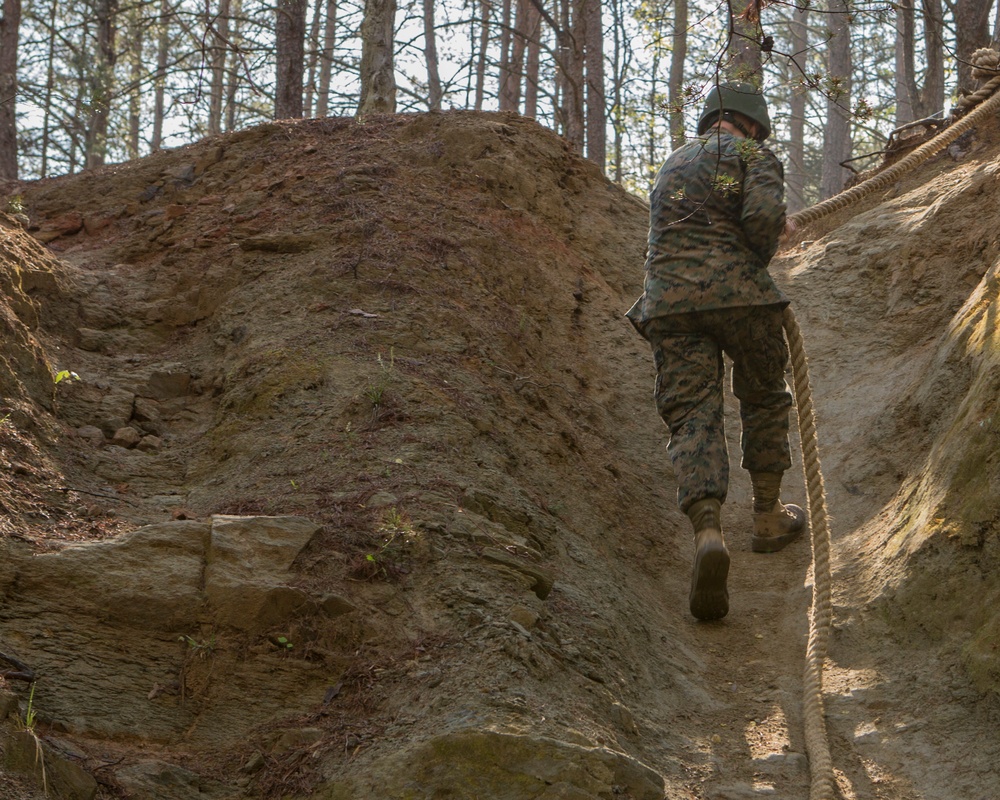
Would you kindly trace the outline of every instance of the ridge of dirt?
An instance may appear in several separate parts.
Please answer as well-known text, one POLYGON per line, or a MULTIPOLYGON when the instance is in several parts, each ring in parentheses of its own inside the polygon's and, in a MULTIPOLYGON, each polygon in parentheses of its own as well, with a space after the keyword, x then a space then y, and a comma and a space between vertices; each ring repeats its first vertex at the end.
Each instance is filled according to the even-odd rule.
MULTIPOLYGON (((723 519, 733 555, 733 611, 722 624, 696 625, 686 614, 689 532, 675 502, 663 428, 652 405, 650 355, 621 315, 640 291, 648 212, 550 133, 517 115, 458 113, 274 123, 88 174, 21 185, 29 233, 3 218, 4 347, 1 500, 4 504, 0 647, 37 669, 38 731, 51 746, 70 743, 100 797, 299 797, 684 798, 805 797, 809 785, 801 722, 801 677, 810 579, 807 545, 764 558, 750 553, 748 481, 737 469, 723 519), (225 515, 262 516, 234 540, 225 515), (289 563, 270 562, 277 541, 289 563), (316 522, 315 535, 288 516, 316 522)), ((785 255, 775 270, 795 301, 811 361, 838 557, 837 625, 827 688, 830 731, 844 798, 987 797, 996 750, 981 742, 996 716, 996 553, 990 441, 976 427, 991 416, 997 235, 988 217, 967 207, 998 200, 996 145, 984 135, 956 168, 940 158, 892 198, 785 255), (962 575, 978 575, 971 598, 962 575)), ((789 474, 785 496, 802 501, 801 477, 789 474)))

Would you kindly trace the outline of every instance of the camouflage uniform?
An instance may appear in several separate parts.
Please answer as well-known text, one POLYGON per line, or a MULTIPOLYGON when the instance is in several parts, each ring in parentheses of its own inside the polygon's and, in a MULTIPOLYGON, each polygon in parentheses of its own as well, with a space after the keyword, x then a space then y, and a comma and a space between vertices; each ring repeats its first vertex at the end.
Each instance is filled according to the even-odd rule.
POLYGON ((777 157, 754 141, 714 130, 674 151, 659 170, 651 197, 651 215, 644 293, 626 315, 652 346, 657 373, 655 395, 658 411, 672 433, 668 449, 678 482, 678 497, 682 511, 699 500, 710 497, 726 501, 729 465, 723 418, 723 351, 733 359, 733 389, 741 404, 743 467, 752 472, 782 473, 789 468, 788 415, 792 400, 783 376, 788 354, 781 326, 782 309, 788 302, 766 270, 785 224, 782 169, 777 157))

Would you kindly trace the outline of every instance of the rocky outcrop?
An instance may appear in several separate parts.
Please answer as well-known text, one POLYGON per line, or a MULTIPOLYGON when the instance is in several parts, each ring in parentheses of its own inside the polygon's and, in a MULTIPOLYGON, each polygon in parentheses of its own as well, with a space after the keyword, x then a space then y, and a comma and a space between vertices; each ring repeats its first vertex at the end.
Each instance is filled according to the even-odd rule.
MULTIPOLYGON (((31 556, 8 547, 0 574, 0 640, 35 671, 38 681, 33 699, 40 745, 56 752, 49 738, 56 733, 165 744, 192 733, 202 746, 237 743, 260 725, 306 702, 319 703, 337 675, 337 661, 292 658, 294 624, 308 616, 318 628, 354 610, 345 599, 296 587, 293 562, 317 532, 318 526, 304 518, 215 516, 208 522, 176 521, 143 527, 116 540, 68 547, 58 552, 31 556)), ((138 787, 136 797, 187 797, 191 794, 160 794, 157 780, 178 786, 177 766, 151 771, 132 766, 122 775, 121 784, 138 787)), ((26 733, 11 734, 5 747, 8 769, 34 771, 26 733)), ((87 768, 89 755, 84 754, 73 761, 77 771, 87 768)), ((67 797, 84 797, 75 789, 67 797)))

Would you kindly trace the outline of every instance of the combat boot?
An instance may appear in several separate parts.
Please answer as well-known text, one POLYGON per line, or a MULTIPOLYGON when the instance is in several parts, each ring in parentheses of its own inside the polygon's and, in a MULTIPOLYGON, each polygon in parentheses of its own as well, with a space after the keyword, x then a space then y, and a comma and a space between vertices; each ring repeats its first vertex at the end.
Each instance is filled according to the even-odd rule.
POLYGON ((697 619, 704 621, 718 620, 726 616, 729 609, 729 599, 727 585, 730 557, 724 541, 721 529, 721 502, 713 498, 708 498, 692 504, 687 513, 695 529, 695 553, 689 602, 691 614, 697 619))
POLYGON ((778 500, 770 512, 754 512, 754 532, 751 543, 753 552, 768 553, 780 550, 800 536, 805 529, 806 515, 802 508, 793 504, 783 504, 778 500))
POLYGON ((802 508, 796 505, 780 503, 779 497, 783 473, 764 473, 756 472, 751 474, 754 508, 754 532, 751 544, 752 551, 762 553, 777 552, 800 536, 805 529, 806 515, 802 508))

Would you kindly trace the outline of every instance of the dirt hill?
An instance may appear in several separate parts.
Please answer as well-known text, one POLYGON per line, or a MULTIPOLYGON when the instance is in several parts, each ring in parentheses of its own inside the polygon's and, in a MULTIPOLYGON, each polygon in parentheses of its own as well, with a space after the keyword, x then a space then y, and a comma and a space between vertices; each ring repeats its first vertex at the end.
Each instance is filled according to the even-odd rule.
MULTIPOLYGON (((698 625, 685 612, 691 537, 675 502, 663 428, 651 403, 651 357, 621 315, 640 291, 647 211, 539 125, 513 115, 448 114, 276 123, 78 176, 6 187, 24 206, 22 217, 1 216, 2 346, 0 652, 37 675, 30 733, 28 681, 7 677, 1 799, 32 797, 40 746, 51 785, 65 797, 200 798, 284 797, 369 798, 803 798, 809 790, 801 720, 801 679, 810 581, 807 543, 770 557, 750 554, 748 480, 739 473, 723 519, 734 555, 731 615, 720 624, 698 625)), ((998 239, 992 212, 1000 199, 998 146, 984 131, 959 155, 940 158, 858 213, 804 232, 773 268, 795 302, 811 362, 836 548, 837 623, 827 675, 828 725, 844 798, 988 798, 995 787, 998 602, 994 424, 998 239)), ((789 475, 787 495, 802 501, 801 477, 789 475)))

